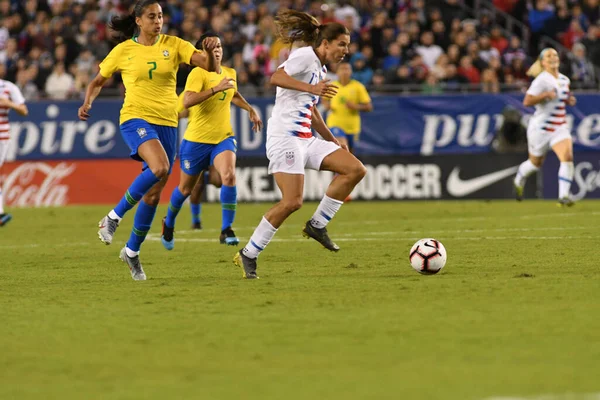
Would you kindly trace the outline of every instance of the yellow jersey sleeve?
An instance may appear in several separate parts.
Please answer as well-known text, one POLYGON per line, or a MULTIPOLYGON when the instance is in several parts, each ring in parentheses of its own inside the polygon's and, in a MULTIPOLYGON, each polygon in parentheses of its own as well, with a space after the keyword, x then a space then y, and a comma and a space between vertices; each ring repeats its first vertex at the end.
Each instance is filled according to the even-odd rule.
POLYGON ((184 92, 187 91, 196 92, 198 93, 209 89, 209 72, 199 67, 195 67, 188 76, 184 92))
POLYGON ((122 51, 123 46, 119 45, 115 46, 111 51, 101 63, 99 67, 99 73, 105 78, 110 78, 116 71, 120 69, 119 64, 122 58, 122 51))
POLYGON ((190 42, 177 38, 177 52, 180 62, 180 63, 191 64, 191 58, 194 53, 198 51, 190 42))
POLYGON ((366 104, 371 102, 371 99, 369 94, 364 85, 359 83, 358 94, 358 103, 361 104, 366 104))

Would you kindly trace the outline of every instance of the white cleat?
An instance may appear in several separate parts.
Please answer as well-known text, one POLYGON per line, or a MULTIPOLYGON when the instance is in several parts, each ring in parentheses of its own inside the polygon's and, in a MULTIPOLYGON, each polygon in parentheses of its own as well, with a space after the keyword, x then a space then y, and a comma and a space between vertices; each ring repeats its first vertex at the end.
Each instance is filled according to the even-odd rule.
POLYGON ((120 253, 120 259, 127 264, 130 270, 132 278, 137 281, 142 281, 146 280, 146 276, 139 259, 139 255, 132 257, 128 257, 125 246, 120 253))
POLYGON ((112 242, 114 234, 116 230, 119 225, 119 222, 110 218, 106 215, 98 224, 99 229, 98 234, 99 239, 106 245, 110 245, 112 242))

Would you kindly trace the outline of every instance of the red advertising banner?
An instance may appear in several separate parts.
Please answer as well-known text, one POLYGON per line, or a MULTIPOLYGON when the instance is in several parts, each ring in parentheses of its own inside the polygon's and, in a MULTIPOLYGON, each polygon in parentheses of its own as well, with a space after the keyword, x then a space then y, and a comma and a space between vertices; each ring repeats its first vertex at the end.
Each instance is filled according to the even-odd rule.
MULTIPOLYGON (((126 159, 112 160, 54 161, 37 161, 15 162, 6 163, 0 172, 0 180, 2 184, 5 203, 7 207, 33 207, 56 206, 83 204, 116 204, 134 179, 141 171, 141 163, 126 159)), ((180 171, 177 161, 169 182, 161 197, 161 202, 167 203, 171 192, 178 183, 180 171)))

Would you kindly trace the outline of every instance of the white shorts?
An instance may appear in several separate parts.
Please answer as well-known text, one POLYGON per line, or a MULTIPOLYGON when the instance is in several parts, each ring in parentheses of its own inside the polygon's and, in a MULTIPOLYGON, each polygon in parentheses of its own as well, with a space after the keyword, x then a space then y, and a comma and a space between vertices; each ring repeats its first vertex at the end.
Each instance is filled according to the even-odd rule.
POLYGON ((8 140, 2 139, 4 140, 0 140, 0 167, 4 164, 8 152, 10 139, 8 140))
POLYGON ((549 132, 535 128, 530 128, 527 130, 528 150, 531 155, 538 157, 544 156, 554 145, 566 139, 572 139, 570 132, 567 127, 557 128, 554 132, 549 132))
POLYGON ((320 170, 323 159, 340 148, 337 144, 314 137, 310 138, 300 138, 292 136, 287 136, 283 137, 267 137, 266 150, 269 161, 268 174, 280 172, 291 174, 304 174, 304 169, 320 170))

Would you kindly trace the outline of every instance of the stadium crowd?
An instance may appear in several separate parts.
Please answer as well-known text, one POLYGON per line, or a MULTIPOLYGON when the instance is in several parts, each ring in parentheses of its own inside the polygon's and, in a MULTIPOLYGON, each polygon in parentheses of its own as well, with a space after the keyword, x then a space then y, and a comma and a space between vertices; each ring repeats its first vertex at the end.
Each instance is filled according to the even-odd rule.
MULTIPOLYGON (((267 78, 289 53, 289 49, 276 40, 274 18, 277 10, 287 7, 310 12, 324 23, 336 20, 345 24, 353 34, 350 59, 354 69, 353 77, 374 91, 405 90, 433 93, 458 90, 472 84, 473 90, 489 92, 519 89, 529 82, 525 72, 539 50, 540 38, 545 35, 557 40, 574 54, 563 62, 564 70, 571 78, 575 87, 595 87, 597 82, 594 64, 600 66, 600 13, 599 0, 493 0, 495 7, 513 15, 522 16, 531 28, 531 43, 523 43, 520 36, 505 31, 489 13, 481 13, 475 19, 461 0, 355 0, 351 1, 269 0, 163 0, 164 32, 195 43, 203 32, 210 30, 221 34, 226 64, 237 69, 239 89, 248 96, 271 93, 267 78)), ((128 13, 134 1, 130 0, 0 0, 0 76, 17 83, 28 100, 46 97, 54 99, 80 98, 89 82, 98 71, 98 65, 114 45, 107 23, 113 15, 128 13)), ((103 90, 103 95, 114 95, 122 87, 118 75, 107 84, 115 90, 103 90)), ((188 68, 180 68, 177 85, 184 86, 188 68)))

